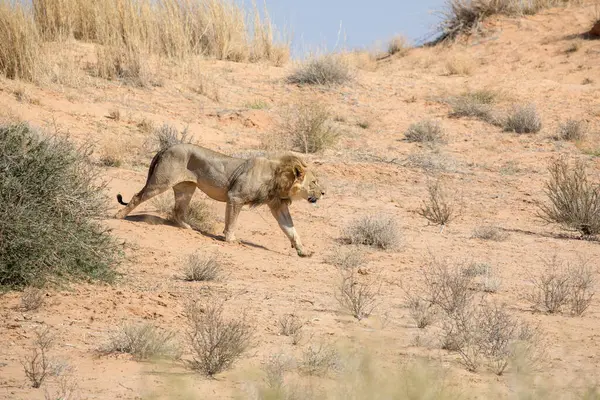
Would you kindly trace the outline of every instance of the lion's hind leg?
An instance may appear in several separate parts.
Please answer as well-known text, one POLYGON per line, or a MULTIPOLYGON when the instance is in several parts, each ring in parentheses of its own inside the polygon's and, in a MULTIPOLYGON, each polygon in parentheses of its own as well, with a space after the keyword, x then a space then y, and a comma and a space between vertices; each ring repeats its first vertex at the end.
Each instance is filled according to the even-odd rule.
POLYGON ((170 185, 166 185, 147 185, 143 188, 135 195, 132 198, 127 205, 114 216, 119 219, 123 219, 130 213, 138 206, 142 203, 164 192, 169 189, 170 185))
POLYGON ((194 192, 196 188, 196 184, 191 182, 181 182, 173 187, 175 202, 173 213, 173 218, 175 223, 179 226, 186 229, 191 229, 191 226, 185 222, 185 216, 190 202, 193 196, 194 192))

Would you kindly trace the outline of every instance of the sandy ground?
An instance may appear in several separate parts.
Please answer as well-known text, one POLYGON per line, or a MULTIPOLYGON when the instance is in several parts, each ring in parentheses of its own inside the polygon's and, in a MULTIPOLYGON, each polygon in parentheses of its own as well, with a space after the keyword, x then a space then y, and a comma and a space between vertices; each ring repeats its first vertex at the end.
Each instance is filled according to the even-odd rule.
MULTIPOLYGON (((313 98, 331 106, 343 136, 335 147, 308 157, 327 186, 326 195, 315 208, 301 201, 291 207, 296 229, 313 258, 298 258, 266 207, 241 212, 237 233, 242 244, 225 244, 221 239, 225 205, 207 200, 216 217, 214 235, 176 228, 150 203, 143 204, 126 220, 106 219, 105 224, 127 243, 127 259, 119 269, 123 277, 116 285, 76 284, 46 291, 44 307, 32 313, 19 310, 20 292, 8 292, 0 297, 0 399, 44 399, 44 389, 32 389, 19 362, 30 353, 34 327, 49 326, 58 337, 52 355, 72 364, 81 399, 141 399, 158 390, 172 393, 173 380, 201 398, 228 399, 242 393, 264 357, 279 351, 298 356, 312 343, 349 343, 373 353, 383 364, 395 366, 421 356, 438 361, 453 378, 448 383, 471 398, 483 398, 491 386, 507 397, 515 385, 511 374, 499 377, 488 371, 468 373, 460 363, 458 356, 415 339, 433 337, 433 330, 420 331, 409 316, 401 287, 415 281, 430 253, 456 261, 473 261, 490 264, 502 282, 499 290, 487 297, 505 303, 517 317, 541 325, 548 348, 548 359, 538 376, 562 390, 582 387, 600 378, 600 304, 597 297, 583 317, 555 316, 531 312, 523 296, 530 288, 527 276, 543 269, 542 258, 552 254, 574 263, 581 254, 597 262, 600 250, 597 242, 579 240, 537 219, 535 201, 542 200, 547 161, 559 152, 588 160, 595 176, 600 166, 597 158, 583 153, 596 150, 600 133, 600 41, 585 40, 577 36, 589 28, 593 5, 564 10, 555 9, 521 19, 500 19, 489 22, 493 31, 486 38, 447 49, 416 49, 404 57, 355 63, 353 82, 338 88, 299 87, 282 82, 293 66, 277 67, 208 61, 199 65, 204 82, 210 82, 208 97, 193 89, 199 82, 165 74, 161 86, 144 89, 73 75, 68 82, 40 86, 0 79, 0 97, 3 118, 20 118, 42 128, 68 131, 76 141, 93 140, 100 154, 113 154, 124 162, 119 168, 103 166, 111 199, 120 192, 127 201, 143 185, 152 153, 144 145, 149 135, 137 126, 145 120, 188 128, 198 144, 229 154, 259 149, 261 136, 273 132, 281 107, 297 98, 313 98), (257 346, 227 371, 209 380, 175 362, 157 364, 133 361, 129 355, 98 356, 95 351, 122 322, 148 321, 182 334, 184 300, 191 294, 203 296, 211 292, 225 297, 228 313, 246 309, 256 327, 257 346), (368 274, 381 273, 382 285, 379 306, 371 317, 358 322, 339 307, 334 295, 339 271, 325 260, 338 244, 342 229, 355 217, 374 214, 391 216, 398 223, 402 246, 389 252, 365 248, 368 274), (540 133, 521 136, 473 119, 447 117, 450 107, 439 99, 484 87, 502 93, 497 110, 508 110, 512 104, 535 103, 544 124, 540 133), (463 211, 442 233, 415 212, 426 197, 427 182, 437 175, 452 189, 463 211), (185 282, 178 278, 183 257, 194 250, 220 255, 227 276, 215 283, 185 282), (448 140, 434 149, 401 140, 409 124, 429 117, 440 120, 448 140), (560 122, 570 118, 587 120, 590 136, 580 144, 552 140, 560 122), (306 321, 306 339, 296 346, 278 332, 277 318, 292 311, 306 321), (486 224, 500 226, 509 236, 501 243, 472 238, 473 229, 486 224), (447 74, 448 65, 466 69, 468 74, 447 74), (249 109, 248 104, 260 100, 268 105, 263 109, 249 109), (120 111, 119 121, 107 117, 112 110, 120 111), (16 91, 24 91, 27 99, 18 101, 16 91), (421 168, 427 159, 434 168, 421 168), (356 126, 366 121, 367 129, 356 126), (566 52, 575 43, 577 50, 566 52)), ((113 199, 114 213, 120 206, 113 199)))

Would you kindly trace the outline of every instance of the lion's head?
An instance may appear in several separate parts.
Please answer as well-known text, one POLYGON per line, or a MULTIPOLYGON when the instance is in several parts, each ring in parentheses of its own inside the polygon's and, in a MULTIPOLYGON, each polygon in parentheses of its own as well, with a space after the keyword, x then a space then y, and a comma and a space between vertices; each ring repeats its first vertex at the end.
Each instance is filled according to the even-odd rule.
POLYGON ((281 198, 286 198, 293 200, 304 199, 311 203, 316 203, 325 193, 324 188, 321 184, 317 176, 312 169, 308 168, 307 164, 301 159, 294 155, 286 155, 280 159, 280 166, 276 174, 275 178, 277 182, 276 185, 281 198))

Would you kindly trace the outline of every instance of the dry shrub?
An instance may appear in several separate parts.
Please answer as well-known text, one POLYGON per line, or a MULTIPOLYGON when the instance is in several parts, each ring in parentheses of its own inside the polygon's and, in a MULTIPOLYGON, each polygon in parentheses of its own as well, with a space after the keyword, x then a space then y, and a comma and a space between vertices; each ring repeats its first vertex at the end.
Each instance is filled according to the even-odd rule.
POLYGON ((503 241, 507 239, 508 233, 502 229, 496 226, 492 225, 482 225, 484 226, 479 226, 474 229, 472 233, 472 237, 478 239, 496 241, 503 241))
POLYGON ((457 56, 452 56, 445 62, 445 75, 455 75, 468 76, 472 74, 474 62, 470 59, 464 56, 461 57, 457 56))
POLYGON ((489 265, 484 263, 472 263, 465 268, 462 272, 466 275, 473 278, 475 285, 480 288, 483 292, 488 293, 494 293, 498 291, 501 285, 501 280, 496 275, 493 268, 489 265))
POLYGON ((25 311, 33 311, 39 309, 43 305, 44 301, 44 291, 38 288, 34 287, 25 288, 21 297, 21 308, 25 311))
POLYGON ((506 118, 504 122, 504 130, 521 134, 522 133, 536 133, 540 131, 542 127, 542 123, 534 105, 532 103, 525 106, 514 106, 512 110, 506 118))
POLYGON ((46 282, 56 282, 71 279, 111 280, 115 273, 113 268, 121 259, 120 245, 97 220, 105 216, 107 206, 104 184, 90 158, 91 149, 87 147, 77 147, 64 137, 40 135, 25 124, 0 125, 0 230, 3 239, 0 243, 0 286, 19 287, 31 285, 40 286, 46 282))
POLYGON ((473 276, 465 272, 466 266, 459 264, 455 265, 451 265, 445 260, 440 260, 433 257, 432 259, 421 272, 422 279, 424 286, 424 299, 429 303, 437 307, 447 315, 451 315, 457 313, 466 308, 473 298, 473 293, 471 289, 473 282, 473 276))
POLYGON ((380 293, 381 283, 377 275, 370 278, 359 279, 357 269, 352 268, 340 270, 341 276, 340 282, 334 294, 336 299, 341 306, 352 314, 359 321, 370 316, 377 304, 377 297, 380 293))
POLYGON ((179 349, 174 332, 164 331, 150 323, 123 323, 116 332, 112 333, 107 343, 98 349, 101 354, 126 353, 132 355, 135 360, 145 360, 157 358, 178 358, 179 354, 179 349))
POLYGON ((303 334, 302 328, 303 330, 304 323, 297 315, 293 314, 284 314, 279 318, 278 322, 279 328, 279 332, 281 335, 288 336, 292 337, 292 344, 297 345, 302 338, 303 334))
POLYGON ((180 132, 176 128, 171 125, 165 123, 159 127, 154 129, 150 141, 156 150, 159 151, 170 147, 177 144, 186 143, 191 143, 193 139, 193 136, 190 136, 187 127, 180 132))
POLYGON ((346 61, 341 55, 333 54, 327 54, 316 58, 312 58, 302 64, 286 78, 286 83, 297 84, 324 85, 341 85, 351 80, 350 70, 346 61))
POLYGON ((311 345, 303 351, 300 366, 302 372, 308 375, 319 376, 323 376, 329 373, 330 371, 338 369, 340 364, 340 359, 339 354, 335 348, 326 344, 320 343, 317 345, 311 345))
POLYGON ((399 234, 397 225, 395 220, 389 217, 379 215, 377 216, 365 216, 351 221, 348 226, 344 229, 343 234, 344 239, 348 244, 365 245, 383 249, 392 249, 398 245, 399 239, 399 234))
MULTIPOLYGON (((187 223, 193 228, 203 232, 212 232, 215 221, 215 216, 210 205, 206 201, 202 200, 192 199, 189 204, 183 219, 187 223)), ((157 196, 149 201, 157 210, 160 214, 165 214, 169 220, 173 220, 174 204, 174 199, 167 193, 157 196)))
POLYGON ((14 2, 2 1, 0 4, 0 74, 10 79, 21 79, 29 81, 35 80, 39 72, 40 63, 42 59, 40 56, 41 52, 40 39, 35 24, 25 8, 20 2, 14 2))
POLYGON ((340 268, 354 268, 363 265, 367 262, 364 252, 360 247, 356 246, 350 246, 348 247, 337 247, 326 257, 326 262, 340 268))
POLYGON ((559 140, 572 141, 578 141, 583 139, 586 135, 586 129, 584 121, 571 119, 567 119, 565 122, 560 124, 558 130, 557 137, 559 140))
POLYGON ((203 304, 193 300, 186 305, 185 314, 188 328, 187 337, 194 357, 188 363, 191 368, 208 376, 212 376, 231 367, 238 358, 251 347, 254 336, 254 328, 248 324, 244 312, 238 318, 228 319, 223 315, 223 303, 216 299, 212 299, 203 304))
POLYGON ((409 142, 415 142, 431 144, 446 142, 445 141, 443 130, 439 121, 427 119, 416 123, 411 124, 405 133, 405 139, 409 142))
POLYGON ((337 129, 333 125, 331 119, 331 113, 327 107, 317 102, 305 101, 290 105, 283 111, 282 118, 279 128, 280 133, 286 141, 288 141, 292 149, 305 153, 316 153, 334 145, 337 141, 339 136, 337 129))
POLYGON ((550 178, 545 185, 545 192, 550 202, 538 204, 538 216, 545 221, 551 223, 557 223, 568 229, 572 229, 581 233, 585 237, 600 234, 600 186, 594 183, 589 182, 584 163, 580 161, 571 166, 563 155, 551 161, 549 166, 550 178))
POLYGON ((406 302, 409 309, 410 316, 415 322, 418 328, 422 329, 432 324, 436 320, 437 316, 437 309, 434 304, 429 301, 425 300, 418 296, 409 293, 406 297, 406 302))
POLYGON ((210 281, 218 279, 222 272, 222 267, 216 255, 206 255, 195 252, 196 253, 189 254, 185 260, 182 270, 183 279, 187 281, 210 281))
POLYGON ((388 48, 387 50, 388 54, 393 55, 398 54, 399 56, 403 56, 407 54, 410 49, 410 46, 406 38, 402 36, 396 36, 391 39, 388 44, 388 48))
POLYGON ((445 226, 457 216, 456 208, 451 199, 448 198, 446 191, 439 180, 437 180, 433 183, 428 183, 428 199, 424 201, 422 207, 416 212, 425 218, 430 222, 437 225, 445 226))
POLYGON ((44 381, 48 376, 53 374, 53 360, 48 353, 54 344, 54 336, 47 327, 35 329, 34 333, 35 337, 33 343, 34 347, 31 355, 21 362, 23 366, 26 375, 34 388, 39 388, 44 381))
POLYGON ((449 102, 452 107, 450 114, 451 117, 473 117, 489 123, 495 123, 495 118, 492 113, 492 106, 495 102, 496 95, 494 92, 487 90, 477 90, 479 91, 469 92, 457 97, 449 99, 449 102))
POLYGON ((533 287, 527 298, 535 309, 550 313, 560 313, 568 306, 572 314, 579 316, 588 308, 595 293, 595 279, 593 270, 584 261, 574 266, 566 264, 555 256, 545 261, 545 268, 539 275, 529 277, 533 287))

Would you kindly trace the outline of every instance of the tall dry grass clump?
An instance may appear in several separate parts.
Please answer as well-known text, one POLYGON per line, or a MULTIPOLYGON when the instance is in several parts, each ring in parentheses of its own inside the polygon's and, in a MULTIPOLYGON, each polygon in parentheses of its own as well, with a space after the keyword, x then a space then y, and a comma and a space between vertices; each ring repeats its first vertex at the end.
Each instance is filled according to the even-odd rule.
POLYGON ((34 22, 26 8, 19 3, 14 3, 4 0, 0 0, 0 75, 3 75, 10 79, 21 79, 29 81, 34 80, 39 70, 40 50, 40 39, 34 22))

